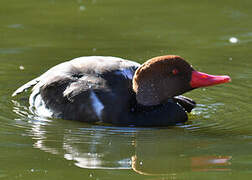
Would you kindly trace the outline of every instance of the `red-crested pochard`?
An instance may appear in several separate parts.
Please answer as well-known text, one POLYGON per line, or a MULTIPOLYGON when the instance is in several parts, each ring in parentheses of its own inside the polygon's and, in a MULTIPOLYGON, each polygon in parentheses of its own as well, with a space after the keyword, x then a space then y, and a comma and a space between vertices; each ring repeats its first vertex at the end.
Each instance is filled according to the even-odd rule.
POLYGON ((230 76, 215 76, 193 70, 192 66, 179 56, 171 55, 166 55, 150 59, 141 65, 135 62, 115 57, 92 56, 88 57, 81 57, 56 65, 40 76, 34 79, 17 89, 13 94, 13 97, 34 85, 29 100, 30 105, 36 114, 52 117, 89 122, 99 122, 123 125, 144 126, 166 126, 184 122, 188 119, 186 111, 189 112, 195 107, 196 103, 190 99, 180 95, 191 90, 196 88, 214 85, 229 82, 230 76))

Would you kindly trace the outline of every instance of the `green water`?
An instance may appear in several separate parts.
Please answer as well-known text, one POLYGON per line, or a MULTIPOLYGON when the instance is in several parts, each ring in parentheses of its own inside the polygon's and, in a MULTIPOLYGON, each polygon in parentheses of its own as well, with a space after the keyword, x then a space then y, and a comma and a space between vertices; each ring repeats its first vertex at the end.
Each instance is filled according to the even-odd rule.
POLYGON ((252 179, 252 118, 251 113, 252 55, 251 51, 252 45, 252 1, 246 0, 239 1, 233 0, 214 1, 202 0, 189 1, 185 0, 129 0, 125 1, 111 0, 45 0, 41 1, 23 0, 0 1, 0 141, 0 179, 22 179, 26 180, 43 179, 95 179, 99 180, 136 179, 158 180, 177 179, 222 179, 252 179), (97 126, 83 123, 57 119, 45 119, 33 116, 29 113, 27 101, 28 93, 13 99, 10 95, 16 88, 47 70, 51 66, 76 57, 91 55, 109 55, 127 58, 141 63, 152 57, 167 54, 176 54, 183 57, 193 64, 195 69, 212 74, 229 74, 232 79, 232 83, 196 90, 185 94, 197 101, 198 107, 191 113, 189 122, 182 126, 163 128, 136 128, 97 126), (236 38, 234 42, 230 42, 232 37, 236 38))

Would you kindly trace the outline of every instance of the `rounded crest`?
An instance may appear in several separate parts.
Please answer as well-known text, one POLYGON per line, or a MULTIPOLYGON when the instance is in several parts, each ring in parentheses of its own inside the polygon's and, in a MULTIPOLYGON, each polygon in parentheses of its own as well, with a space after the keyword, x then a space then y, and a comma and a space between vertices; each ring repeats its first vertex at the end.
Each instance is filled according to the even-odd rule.
POLYGON ((156 105, 161 103, 169 98, 183 93, 192 89, 189 84, 193 68, 182 58, 180 56, 172 55, 165 56, 161 56, 153 58, 147 61, 139 67, 136 71, 134 75, 133 82, 133 89, 136 94, 137 102, 143 105, 156 105))

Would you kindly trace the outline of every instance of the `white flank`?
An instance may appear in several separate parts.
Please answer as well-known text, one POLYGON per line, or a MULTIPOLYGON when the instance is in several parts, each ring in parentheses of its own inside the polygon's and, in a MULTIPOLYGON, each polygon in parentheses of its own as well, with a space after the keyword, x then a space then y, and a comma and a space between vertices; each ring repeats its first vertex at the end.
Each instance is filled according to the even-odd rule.
MULTIPOLYGON (((34 112, 33 108, 34 106, 36 110, 35 111, 36 114, 40 116, 47 117, 52 117, 53 113, 50 109, 46 108, 46 106, 40 94, 38 94, 35 99, 34 101, 34 105, 33 107, 31 103, 30 106, 31 104, 30 109, 33 113, 34 112)), ((31 99, 30 101, 32 101, 31 99)))
POLYGON ((93 109, 99 119, 100 121, 101 119, 102 111, 104 107, 102 103, 93 91, 91 91, 90 96, 93 109))

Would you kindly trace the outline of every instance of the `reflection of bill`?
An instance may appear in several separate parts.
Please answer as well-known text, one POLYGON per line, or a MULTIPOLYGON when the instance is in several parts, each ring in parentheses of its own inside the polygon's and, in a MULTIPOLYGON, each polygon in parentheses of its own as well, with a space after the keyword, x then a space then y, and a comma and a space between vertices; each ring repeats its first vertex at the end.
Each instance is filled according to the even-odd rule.
MULTIPOLYGON (((80 124, 76 124, 66 121, 54 121, 38 119, 27 122, 27 115, 24 120, 19 119, 15 122, 20 123, 28 122, 30 127, 28 131, 34 141, 34 147, 49 153, 62 156, 68 160, 75 161, 75 165, 82 168, 91 169, 120 169, 133 170, 139 174, 148 175, 163 175, 171 177, 176 176, 177 173, 192 171, 228 171, 231 164, 230 160, 232 156, 211 156, 211 150, 207 149, 207 153, 201 152, 200 156, 194 151, 196 147, 201 146, 205 149, 211 144, 206 140, 193 139, 193 136, 186 136, 183 131, 176 129, 164 129, 142 128, 112 127, 88 125, 83 124, 84 128, 79 128, 80 124), (57 126, 57 131, 54 130, 57 126)), ((13 109, 23 114, 25 113, 19 111, 20 108, 13 109)))
POLYGON ((191 160, 191 166, 193 171, 227 171, 232 170, 226 166, 232 165, 230 164, 232 163, 228 160, 231 160, 232 157, 230 156, 201 156, 197 157, 192 157, 191 160))
POLYGON ((164 166, 158 168, 153 166, 153 168, 150 166, 151 162, 154 166, 155 162, 154 161, 150 162, 143 160, 144 159, 138 160, 138 156, 132 156, 132 169, 136 172, 143 175, 152 175, 150 176, 157 175, 164 175, 175 176, 177 172, 182 171, 186 171, 190 170, 195 171, 228 171, 232 170, 226 166, 232 165, 230 161, 232 157, 230 156, 202 156, 196 157, 186 158, 182 160, 179 157, 175 165, 174 162, 169 162, 164 166), (182 166, 176 165, 181 163, 185 163, 182 166), (192 164, 187 164, 190 162, 192 164), (145 164, 149 164, 147 165, 145 167, 145 164))

